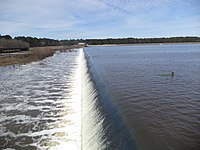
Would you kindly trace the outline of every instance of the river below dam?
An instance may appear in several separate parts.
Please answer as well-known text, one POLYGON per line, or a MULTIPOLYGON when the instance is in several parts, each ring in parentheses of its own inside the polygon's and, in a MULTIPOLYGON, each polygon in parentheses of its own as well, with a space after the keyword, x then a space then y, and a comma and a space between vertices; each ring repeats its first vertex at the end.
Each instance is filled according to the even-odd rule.
POLYGON ((200 44, 168 44, 166 45, 145 45, 123 46, 90 46, 83 49, 77 49, 72 52, 57 52, 52 56, 41 61, 19 66, 14 66, 0 67, 0 149, 42 149, 105 150, 199 150, 200 144, 200 44), (175 72, 175 76, 170 76, 171 72, 175 72))
POLYGON ((68 147, 71 149, 80 149, 81 137, 81 93, 80 89, 81 87, 80 64, 79 66, 80 60, 79 53, 72 52, 70 53, 57 53, 52 57, 47 58, 44 60, 39 62, 35 62, 25 65, 13 67, 14 66, 2 67, 0 69, 0 116, 0 148, 27 149, 47 149, 52 148, 61 149, 68 147))

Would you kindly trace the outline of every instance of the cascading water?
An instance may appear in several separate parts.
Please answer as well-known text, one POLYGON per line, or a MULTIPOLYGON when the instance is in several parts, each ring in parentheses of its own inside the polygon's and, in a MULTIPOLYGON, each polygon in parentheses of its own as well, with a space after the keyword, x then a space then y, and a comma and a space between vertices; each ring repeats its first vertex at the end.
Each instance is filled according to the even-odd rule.
POLYGON ((136 149, 136 146, 126 127, 121 119, 117 110, 114 106, 104 85, 93 67, 89 57, 83 49, 80 49, 75 52, 67 53, 57 53, 52 57, 46 59, 40 62, 32 63, 14 68, 10 67, 0 68, 0 112, 1 116, 0 121, 0 149, 51 149, 94 150, 113 149, 117 150, 130 149, 136 149))
POLYGON ((102 127, 103 118, 98 111, 97 108, 96 100, 98 99, 98 95, 96 90, 95 89, 94 84, 91 79, 88 68, 86 59, 83 51, 81 51, 82 73, 82 149, 84 150, 88 149, 87 150, 103 149, 104 146, 101 133, 102 134, 103 134, 102 127))
POLYGON ((124 150, 128 149, 131 150, 136 150, 137 148, 136 144, 133 138, 130 134, 126 126, 123 122, 117 110, 113 104, 106 88, 102 82, 101 78, 98 75, 93 67, 88 54, 84 51, 81 52, 82 72, 82 129, 82 150, 101 150, 105 149, 124 150))
POLYGON ((47 58, 42 61, 14 67, 10 66, 6 67, 0 67, 0 149, 64 149, 68 148, 74 150, 81 149, 81 79, 80 53, 78 49, 76 52, 57 53, 52 57, 47 58))

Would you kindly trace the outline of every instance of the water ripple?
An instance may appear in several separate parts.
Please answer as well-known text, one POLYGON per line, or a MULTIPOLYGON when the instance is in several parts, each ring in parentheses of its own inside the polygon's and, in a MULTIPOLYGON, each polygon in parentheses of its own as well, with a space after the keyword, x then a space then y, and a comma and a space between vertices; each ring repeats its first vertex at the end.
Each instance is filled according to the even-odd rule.
POLYGON ((75 105, 80 105, 80 99, 73 97, 79 94, 76 90, 77 82, 76 73, 78 65, 78 60, 79 52, 75 53, 57 53, 52 57, 42 61, 14 68, 10 67, 1 67, 0 70, 0 111, 0 148, 29 149, 36 149, 59 148, 59 145, 70 145, 74 148, 74 143, 80 143, 79 139, 77 138, 80 133, 78 129, 80 125, 77 115, 81 116, 79 111, 75 109, 75 105))

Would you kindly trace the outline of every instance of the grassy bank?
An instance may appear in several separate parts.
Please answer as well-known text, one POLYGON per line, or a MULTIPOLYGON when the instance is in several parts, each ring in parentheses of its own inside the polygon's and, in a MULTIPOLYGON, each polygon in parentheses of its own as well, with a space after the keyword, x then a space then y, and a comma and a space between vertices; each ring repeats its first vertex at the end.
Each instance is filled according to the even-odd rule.
POLYGON ((30 48, 30 50, 26 52, 13 53, 9 54, 1 54, 0 57, 0 66, 14 65, 17 64, 26 64, 34 61, 38 61, 43 59, 47 57, 53 56, 53 54, 57 51, 69 51, 71 49, 76 48, 80 48, 77 46, 52 46, 50 47, 42 47, 30 48))

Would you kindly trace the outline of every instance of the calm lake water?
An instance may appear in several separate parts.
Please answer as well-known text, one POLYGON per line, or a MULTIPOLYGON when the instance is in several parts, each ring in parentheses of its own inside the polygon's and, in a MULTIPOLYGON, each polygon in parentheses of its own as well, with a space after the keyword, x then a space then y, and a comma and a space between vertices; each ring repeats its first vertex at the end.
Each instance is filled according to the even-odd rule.
POLYGON ((41 61, 19 66, 0 67, 0 149, 44 149, 99 150, 103 149, 114 150, 199 150, 200 144, 200 44, 178 44, 176 45, 153 45, 131 46, 100 46, 88 47, 83 50, 78 48, 75 52, 56 53, 54 56, 41 61), (175 72, 175 76, 166 76, 172 72, 175 72))
POLYGON ((110 97, 113 104, 117 109, 128 128, 128 129, 134 138, 139 148, 143 150, 198 150, 200 147, 200 44, 189 44, 187 45, 157 45, 127 46, 91 47, 85 49, 87 56, 88 54, 90 64, 101 79, 110 97), (165 74, 170 74, 172 71, 175 72, 175 77, 165 76, 165 74))

